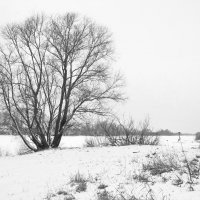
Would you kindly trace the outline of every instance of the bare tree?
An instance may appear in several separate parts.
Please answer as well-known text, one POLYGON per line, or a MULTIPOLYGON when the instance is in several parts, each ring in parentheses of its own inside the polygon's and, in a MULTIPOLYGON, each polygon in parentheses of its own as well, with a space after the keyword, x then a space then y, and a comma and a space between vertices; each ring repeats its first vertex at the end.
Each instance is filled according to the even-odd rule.
POLYGON ((48 148, 55 148, 59 146, 63 134, 73 123, 89 113, 100 115, 105 115, 108 111, 107 103, 109 100, 114 101, 119 101, 124 99, 119 89, 122 87, 122 80, 119 74, 113 76, 110 68, 113 52, 113 47, 111 35, 105 27, 99 26, 94 23, 90 20, 85 18, 81 18, 77 15, 72 13, 67 13, 66 15, 55 17, 46 17, 42 15, 38 15, 27 19, 24 23, 7 25, 2 31, 0 51, 0 84, 1 94, 5 107, 9 113, 14 125, 15 129, 29 148, 35 151, 48 148))

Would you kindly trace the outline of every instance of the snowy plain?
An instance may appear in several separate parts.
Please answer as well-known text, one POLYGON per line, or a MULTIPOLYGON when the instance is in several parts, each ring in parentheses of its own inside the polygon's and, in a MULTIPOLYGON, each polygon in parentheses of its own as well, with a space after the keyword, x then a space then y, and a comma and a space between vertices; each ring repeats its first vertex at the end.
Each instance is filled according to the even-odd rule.
MULTIPOLYGON (((48 150, 40 152, 23 155, 16 155, 22 144, 20 139, 16 136, 0 136, 0 148, 2 155, 0 158, 0 200, 39 200, 46 199, 57 200, 66 199, 64 195, 57 195, 61 190, 73 195, 78 200, 97 200, 97 194, 101 191, 97 188, 101 184, 108 186, 106 190, 112 193, 124 193, 137 196, 144 199, 148 195, 151 190, 151 195, 153 195, 155 200, 200 200, 200 185, 199 178, 193 186, 194 191, 189 191, 187 181, 187 177, 183 177, 184 183, 180 187, 172 184, 173 180, 177 176, 176 172, 165 173, 159 176, 150 177, 152 181, 144 183, 133 179, 136 174, 142 173, 142 167, 144 163, 151 159, 153 155, 166 155, 170 153, 183 160, 183 154, 181 145, 178 141, 178 136, 161 136, 159 146, 140 146, 136 145, 116 147, 98 147, 88 148, 84 147, 85 140, 91 138, 84 136, 64 136, 59 149, 55 150, 48 150), (73 186, 70 185, 70 179, 78 173, 82 174, 88 181, 86 191, 82 192, 76 192, 73 186)), ((200 156, 199 143, 194 140, 194 136, 182 136, 181 140, 185 154, 189 160, 200 156)))

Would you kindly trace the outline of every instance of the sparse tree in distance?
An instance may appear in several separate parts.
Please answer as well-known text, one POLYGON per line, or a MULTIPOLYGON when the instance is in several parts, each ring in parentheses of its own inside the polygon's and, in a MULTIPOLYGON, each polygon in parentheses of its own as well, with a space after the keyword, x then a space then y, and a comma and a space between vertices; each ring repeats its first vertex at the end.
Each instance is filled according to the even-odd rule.
POLYGON ((119 74, 114 75, 111 70, 110 66, 113 54, 113 48, 112 37, 107 28, 98 25, 88 19, 84 18, 72 13, 68 13, 62 16, 48 17, 41 15, 37 15, 29 18, 22 23, 10 24, 6 26, 2 29, 2 36, 0 40, 0 88, 2 101, 12 120, 15 129, 27 146, 34 151, 50 148, 55 148, 59 146, 63 134, 73 123, 89 113, 100 115, 105 115, 109 110, 107 106, 109 101, 118 101, 123 100, 123 96, 120 91, 122 84, 122 80, 119 74))

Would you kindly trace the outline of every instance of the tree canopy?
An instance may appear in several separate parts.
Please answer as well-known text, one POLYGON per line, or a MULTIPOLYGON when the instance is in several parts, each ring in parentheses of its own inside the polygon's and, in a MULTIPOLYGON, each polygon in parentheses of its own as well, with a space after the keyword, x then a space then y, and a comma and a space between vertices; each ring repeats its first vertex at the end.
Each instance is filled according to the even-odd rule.
POLYGON ((14 128, 29 148, 35 151, 48 148, 55 148, 59 146, 63 133, 71 126, 85 115, 89 113, 100 115, 104 115, 108 112, 107 101, 123 101, 123 96, 120 91, 122 84, 122 80, 120 74, 113 74, 110 66, 112 61, 113 51, 113 47, 112 36, 106 27, 97 25, 91 19, 84 18, 72 13, 68 13, 62 16, 50 17, 42 15, 33 16, 27 19, 22 23, 9 24, 2 29, 2 36, 0 40, 0 86, 2 101, 12 120, 14 128))

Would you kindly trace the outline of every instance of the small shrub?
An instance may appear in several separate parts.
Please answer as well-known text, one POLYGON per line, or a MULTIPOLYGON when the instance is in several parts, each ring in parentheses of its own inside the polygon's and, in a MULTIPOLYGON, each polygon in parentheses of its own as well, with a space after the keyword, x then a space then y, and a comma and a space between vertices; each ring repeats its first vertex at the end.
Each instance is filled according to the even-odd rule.
POLYGON ((108 187, 108 185, 102 184, 101 183, 98 187, 98 189, 106 189, 104 188, 108 187))
POLYGON ((142 145, 158 145, 160 141, 160 137, 159 136, 149 135, 145 135, 142 137, 142 141, 140 138, 139 142, 140 140, 139 144, 142 145))
POLYGON ((46 196, 45 200, 49 200, 62 199, 59 197, 58 196, 58 195, 62 195, 62 198, 64 200, 75 200, 75 197, 71 194, 69 194, 65 191, 61 190, 56 193, 57 194, 49 192, 46 196))
POLYGON ((56 193, 59 195, 68 195, 68 193, 66 191, 62 190, 61 190, 56 193))
POLYGON ((70 178, 70 183, 80 183, 87 182, 87 179, 81 174, 80 174, 79 170, 75 175, 70 178))
POLYGON ((187 157, 183 147, 182 141, 180 140, 181 147, 182 151, 182 153, 185 159, 184 160, 184 164, 186 164, 182 167, 184 167, 184 173, 186 173, 188 177, 188 181, 185 183, 189 185, 189 189, 190 191, 194 191, 193 185, 195 184, 197 179, 199 179, 200 173, 200 164, 198 159, 196 158, 195 158, 190 161, 189 160, 187 157))
POLYGON ((45 200, 50 200, 56 196, 56 195, 52 193, 48 193, 45 198, 45 200))
POLYGON ((87 187, 87 182, 88 180, 82 175, 78 172, 74 175, 76 176, 71 177, 70 180, 71 185, 76 185, 75 191, 77 192, 81 192, 86 191, 87 187))
POLYGON ((93 136, 95 137, 87 138, 85 140, 85 145, 83 146, 88 147, 96 147, 105 146, 109 146, 110 144, 109 142, 105 137, 101 136, 102 137, 98 136, 93 136))
POLYGON ((150 179, 149 175, 146 174, 142 172, 138 174, 134 174, 132 177, 133 179, 139 182, 145 182, 143 183, 152 182, 150 179))
POLYGON ((195 140, 200 140, 200 132, 197 132, 195 135, 195 140))
POLYGON ((200 175, 200 164, 199 160, 194 158, 194 159, 191 160, 189 164, 190 164, 191 172, 192 177, 198 179, 200 175))
POLYGON ((167 179, 164 175, 162 178, 162 182, 165 183, 168 181, 168 177, 167 179))
POLYGON ((175 176, 177 177, 173 179, 172 182, 173 185, 181 187, 182 183, 183 185, 183 179, 179 176, 175 176))
POLYGON ((85 142, 84 146, 87 147, 96 147, 97 145, 94 139, 92 138, 88 139, 86 139, 85 142))
POLYGON ((186 173, 188 177, 188 179, 186 183, 187 184, 189 185, 189 190, 193 191, 194 190, 193 185, 195 185, 200 176, 200 165, 199 160, 195 158, 190 161, 187 158, 185 154, 185 160, 182 162, 184 162, 183 169, 184 167, 183 173, 186 173))
MULTIPOLYGON (((128 192, 124 192, 116 191, 118 192, 114 195, 109 192, 106 190, 105 190, 102 192, 97 193, 97 198, 98 196, 97 200, 155 200, 153 193, 153 192, 150 188, 149 190, 145 196, 146 197, 137 197, 133 194, 132 193, 131 191, 130 195, 128 192)), ((164 197, 163 200, 165 199, 164 197)))
POLYGON ((200 164, 199 160, 195 158, 191 160, 188 160, 187 157, 184 161, 183 159, 184 166, 183 164, 184 169, 183 172, 189 174, 192 180, 194 177, 194 179, 198 179, 200 175, 200 164))
POLYGON ((76 188, 76 192, 82 192, 86 191, 87 187, 87 182, 82 182, 78 183, 78 184, 76 188))
POLYGON ((66 196, 65 195, 64 200, 75 200, 75 197, 71 194, 70 194, 66 196))
POLYGON ((105 190, 102 192, 97 193, 97 200, 115 200, 115 199, 112 194, 111 194, 106 190, 105 190))
POLYGON ((104 130, 105 134, 106 137, 112 146, 118 146, 133 145, 137 144, 142 145, 158 145, 159 143, 159 136, 154 134, 150 128, 149 120, 148 118, 143 121, 144 122, 139 123, 138 127, 135 127, 134 121, 130 120, 126 123, 122 123, 118 118, 116 123, 113 121, 102 124, 102 129, 104 130))
POLYGON ((179 170, 180 166, 179 162, 177 158, 177 155, 171 154, 167 154, 159 155, 155 154, 155 157, 151 158, 148 162, 147 164, 143 164, 143 170, 146 171, 150 171, 151 175, 161 175, 163 173, 170 172, 174 170, 179 170))

